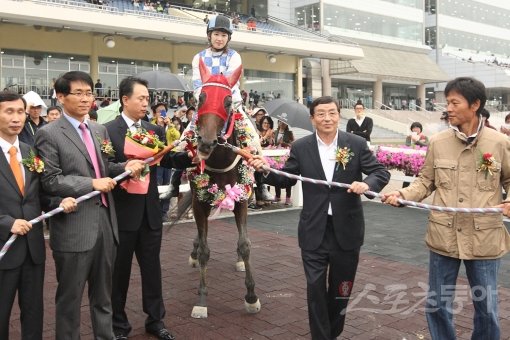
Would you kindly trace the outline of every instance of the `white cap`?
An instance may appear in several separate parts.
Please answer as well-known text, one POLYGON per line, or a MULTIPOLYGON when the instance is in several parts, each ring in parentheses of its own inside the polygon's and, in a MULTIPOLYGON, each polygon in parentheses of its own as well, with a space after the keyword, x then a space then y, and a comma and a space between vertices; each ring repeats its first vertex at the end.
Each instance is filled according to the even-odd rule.
POLYGON ((264 112, 264 116, 268 116, 268 114, 265 108, 261 107, 256 107, 258 108, 254 108, 252 112, 252 116, 255 116, 259 111, 263 110, 264 112))
POLYGON ((41 116, 45 116, 46 114, 47 105, 45 103, 37 93, 33 91, 30 91, 23 95, 23 97, 27 104, 27 111, 30 106, 41 106, 43 109, 41 113, 41 116))
POLYGON ((37 93, 33 91, 30 91, 23 95, 23 97, 27 103, 27 107, 28 105, 33 106, 41 106, 45 108, 47 108, 47 106, 45 103, 37 93))

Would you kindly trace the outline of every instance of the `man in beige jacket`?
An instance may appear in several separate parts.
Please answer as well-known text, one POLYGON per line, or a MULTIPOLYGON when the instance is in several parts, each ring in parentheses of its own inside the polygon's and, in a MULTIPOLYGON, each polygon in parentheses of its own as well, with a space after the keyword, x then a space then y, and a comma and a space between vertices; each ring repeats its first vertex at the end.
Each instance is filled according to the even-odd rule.
MULTIPOLYGON (((405 189, 388 193, 382 198, 385 203, 399 207, 398 198, 419 202, 434 192, 433 204, 438 206, 470 208, 503 207, 503 215, 510 216, 510 201, 502 203, 502 186, 507 192, 510 188, 510 140, 504 135, 494 130, 486 128, 480 113, 486 102, 485 86, 476 79, 463 77, 454 79, 447 84, 445 91, 450 128, 435 135, 431 138, 424 166, 417 180, 405 189)), ((432 340, 452 340, 456 338, 453 322, 453 301, 455 297, 455 287, 460 265, 463 260, 471 289, 475 311, 472 339, 500 340, 498 313, 497 276, 501 259, 510 249, 510 236, 503 223, 501 214, 474 214, 431 211, 426 238, 426 243, 430 250, 429 275, 429 289, 426 314, 432 340)))

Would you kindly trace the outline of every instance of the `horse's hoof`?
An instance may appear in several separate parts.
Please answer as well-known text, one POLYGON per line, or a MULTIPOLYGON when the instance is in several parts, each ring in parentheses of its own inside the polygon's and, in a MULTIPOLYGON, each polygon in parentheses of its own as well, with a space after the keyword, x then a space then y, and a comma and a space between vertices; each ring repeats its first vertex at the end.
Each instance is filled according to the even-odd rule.
POLYGON ((261 308, 261 304, 259 299, 255 302, 256 303, 250 304, 245 301, 245 308, 247 312, 252 314, 257 313, 259 312, 261 308))
MULTIPOLYGON (((207 307, 199 306, 194 306, 190 317, 199 319, 203 318, 208 318, 207 307)), ((259 310, 260 308, 260 303, 259 305, 259 310)))
POLYGON ((240 261, 236 263, 236 271, 239 272, 245 272, 245 266, 244 261, 240 261))
POLYGON ((191 267, 194 268, 198 267, 199 264, 197 259, 193 259, 190 255, 188 262, 191 267))

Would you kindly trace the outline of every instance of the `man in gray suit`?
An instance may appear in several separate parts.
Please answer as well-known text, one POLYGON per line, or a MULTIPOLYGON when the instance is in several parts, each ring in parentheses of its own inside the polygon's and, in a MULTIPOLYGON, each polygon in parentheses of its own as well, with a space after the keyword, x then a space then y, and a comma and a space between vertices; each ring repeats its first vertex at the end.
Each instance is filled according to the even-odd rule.
POLYGON ((43 190, 51 195, 62 197, 78 197, 96 190, 102 194, 81 203, 75 213, 51 217, 51 233, 50 244, 55 262, 58 285, 56 295, 56 339, 69 340, 80 338, 80 315, 81 299, 86 281, 88 284, 88 292, 94 339, 113 340, 111 295, 113 266, 118 242, 118 234, 114 200, 110 192, 117 183, 111 178, 127 170, 132 171, 132 176, 139 176, 144 166, 142 161, 131 161, 120 164, 108 162, 108 156, 100 146, 101 142, 109 138, 105 127, 85 119, 94 98, 92 78, 84 72, 74 71, 65 74, 56 81, 55 88, 58 100, 63 107, 64 114, 61 118, 39 130, 36 135, 35 146, 47 165, 41 179, 43 190))
POLYGON ((29 166, 23 166, 21 159, 28 160, 33 149, 27 144, 20 141, 19 136, 26 118, 25 112, 26 102, 20 95, 14 92, 2 91, 0 95, 0 149, 4 155, 0 155, 0 190, 2 197, 0 204, 0 247, 1 249, 13 234, 18 236, 0 262, 0 290, 3 301, 0 305, 0 339, 9 340, 9 327, 11 311, 17 293, 21 316, 21 338, 29 340, 41 340, 43 335, 43 289, 45 265, 45 244, 42 223, 31 224, 29 221, 41 214, 41 206, 51 209, 60 204, 66 212, 72 212, 76 207, 75 198, 67 198, 63 200, 59 198, 40 195, 39 186, 39 177, 37 171, 29 166))
MULTIPOLYGON (((308 313, 312 340, 328 340, 335 339, 343 332, 347 304, 350 297, 358 263, 360 247, 363 243, 365 225, 360 195, 369 190, 378 192, 389 182, 390 174, 376 159, 369 149, 366 140, 353 134, 339 131, 340 109, 337 102, 331 97, 326 96, 315 99, 310 106, 310 119, 316 129, 316 133, 293 142, 289 158, 284 166, 283 171, 312 178, 350 184, 352 188, 346 189, 303 182, 303 206, 298 227, 298 237, 307 284, 308 313), (362 174, 368 175, 362 180, 362 174)), ((271 185, 285 187, 294 185, 297 181, 270 173, 264 180, 271 185)), ((267 163, 261 156, 255 156, 250 164, 259 170, 267 163)))

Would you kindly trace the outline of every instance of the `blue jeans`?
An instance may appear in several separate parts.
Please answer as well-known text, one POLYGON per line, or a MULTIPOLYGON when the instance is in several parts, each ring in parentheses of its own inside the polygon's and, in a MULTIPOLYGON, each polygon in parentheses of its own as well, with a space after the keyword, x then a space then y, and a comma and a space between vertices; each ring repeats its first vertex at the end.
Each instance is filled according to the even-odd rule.
POLYGON ((464 263, 475 310, 474 315, 474 323, 472 339, 481 340, 500 340, 500 331, 498 317, 498 305, 497 278, 500 265, 500 259, 484 260, 462 260, 445 256, 430 251, 429 274, 429 289, 426 310, 428 325, 432 340, 453 340, 457 338, 453 321, 453 316, 458 308, 467 301, 467 292, 463 292, 464 300, 454 305, 456 283, 461 260, 464 263))

